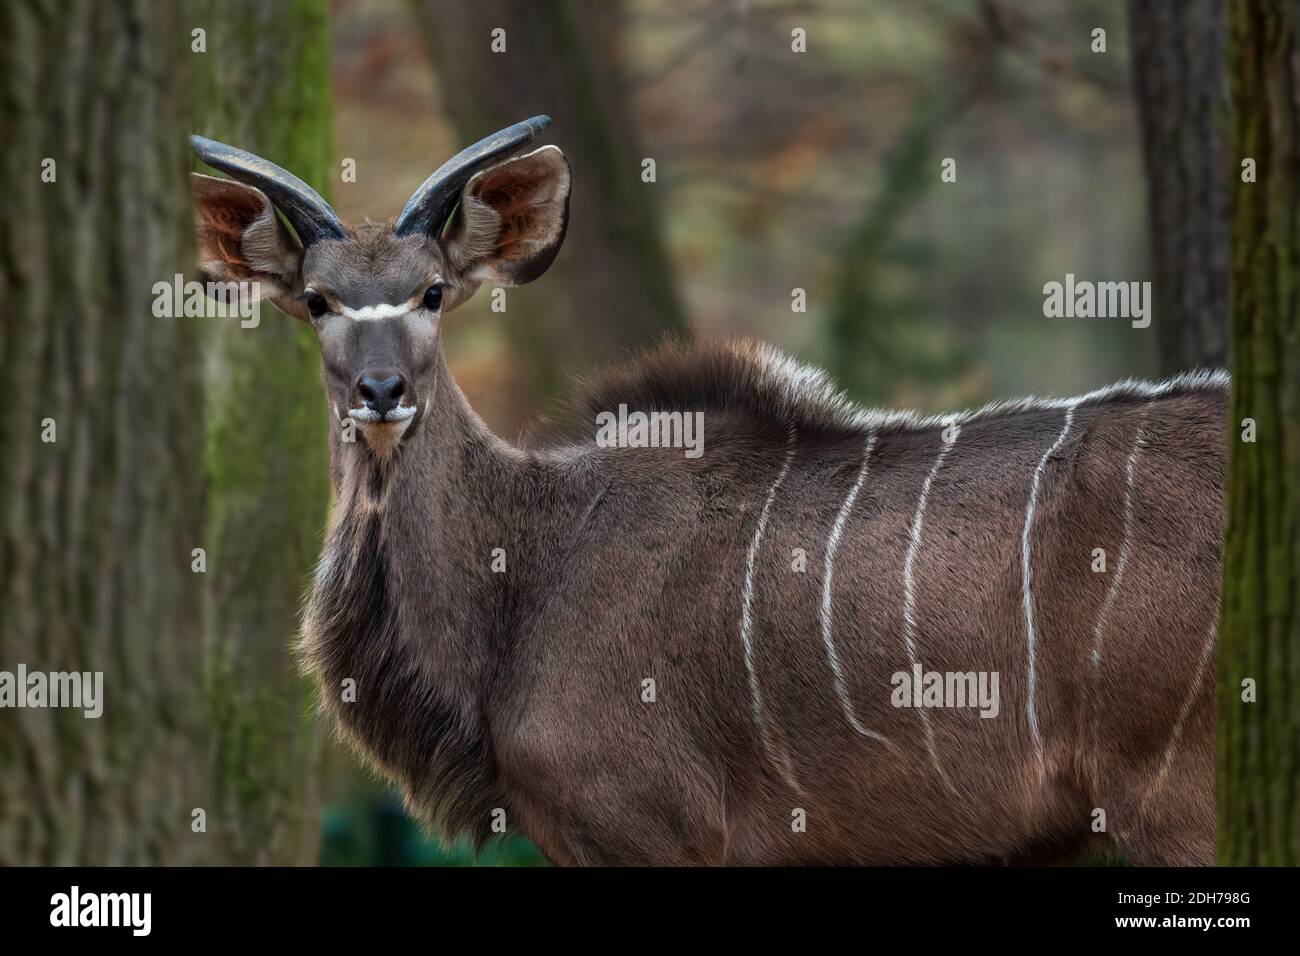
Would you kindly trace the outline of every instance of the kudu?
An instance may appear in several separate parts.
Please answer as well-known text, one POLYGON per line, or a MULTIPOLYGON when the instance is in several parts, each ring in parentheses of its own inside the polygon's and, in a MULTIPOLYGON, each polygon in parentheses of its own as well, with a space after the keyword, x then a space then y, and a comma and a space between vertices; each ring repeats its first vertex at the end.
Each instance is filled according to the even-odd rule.
POLYGON ((1071 400, 1021 401, 938 419, 856 409, 823 376, 759 344, 668 347, 595 381, 575 404, 577 429, 554 426, 517 448, 491 435, 449 375, 441 344, 442 317, 484 282, 503 287, 537 279, 555 258, 567 225, 570 173, 557 147, 518 154, 549 121, 539 116, 485 139, 439 168, 393 222, 348 228, 308 185, 262 158, 196 137, 198 155, 239 181, 194 177, 203 267, 211 278, 257 281, 278 307, 314 327, 322 352, 335 503, 301 634, 300 652, 344 738, 403 790, 411 812, 448 838, 488 839, 503 818, 558 863, 948 863, 1070 859, 1081 851, 1114 849, 1136 863, 1209 863, 1213 844, 1213 658, 1225 465, 1226 375, 1200 372, 1157 385, 1129 382, 1071 400), (666 447, 605 447, 594 440, 594 416, 623 406, 645 412, 703 412, 707 435, 698 459, 666 447))

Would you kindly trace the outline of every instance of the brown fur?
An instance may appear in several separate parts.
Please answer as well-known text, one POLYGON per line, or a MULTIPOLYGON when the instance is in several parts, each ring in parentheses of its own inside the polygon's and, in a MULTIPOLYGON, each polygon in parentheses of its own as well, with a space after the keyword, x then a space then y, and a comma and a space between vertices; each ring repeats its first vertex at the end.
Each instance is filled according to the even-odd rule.
POLYGON ((1012 860, 1045 842, 1122 851, 1138 862, 1208 862, 1213 833, 1211 682, 1203 679, 1168 781, 1149 806, 1141 807, 1195 669, 1201 637, 1217 606, 1224 397, 1221 387, 1190 386, 1154 400, 1123 392, 1077 409, 1077 429, 1045 471, 1034 535, 1040 717, 1049 773, 1040 785, 1025 725, 1025 641, 1020 589, 1021 525, 1035 463, 1057 435, 1063 412, 1029 406, 968 421, 932 490, 917 575, 920 654, 928 670, 999 670, 1002 713, 990 721, 957 709, 930 712, 957 794, 941 786, 926 758, 915 712, 890 707, 888 674, 908 667, 901 640, 901 569, 918 491, 938 447, 940 427, 897 422, 880 430, 871 473, 840 544, 835 595, 836 638, 862 719, 897 742, 895 750, 856 735, 838 708, 817 625, 825 537, 861 460, 862 438, 821 407, 792 406, 754 386, 764 377, 746 351, 706 349, 650 359, 625 377, 604 379, 585 405, 706 410, 708 454, 691 462, 678 451, 544 444, 521 456, 488 436, 446 374, 432 415, 382 476, 362 446, 334 450, 345 457, 329 566, 314 599, 303 647, 329 698, 344 673, 360 677, 367 703, 333 707, 349 732, 406 790, 413 810, 449 831, 485 838, 491 809, 499 806, 557 862, 913 863, 1012 860), (756 663, 772 725, 790 753, 807 797, 790 793, 757 744, 737 633, 746 547, 792 423, 799 429, 790 473, 773 506, 755 578, 756 663), (1089 570, 1093 547, 1119 553, 1124 465, 1139 413, 1153 426, 1139 488, 1129 582, 1118 603, 1100 683, 1091 680, 1091 627, 1111 578, 1089 570), (1090 832, 1094 806, 1107 810, 1110 836, 1090 832), (392 590, 377 587, 375 569, 398 566, 392 590), (491 548, 506 548, 507 573, 490 572, 491 548), (792 808, 808 811, 808 833, 791 833, 792 808), (640 683, 655 678, 659 701, 640 703, 640 683), (807 574, 790 571, 794 547, 808 552, 807 574))

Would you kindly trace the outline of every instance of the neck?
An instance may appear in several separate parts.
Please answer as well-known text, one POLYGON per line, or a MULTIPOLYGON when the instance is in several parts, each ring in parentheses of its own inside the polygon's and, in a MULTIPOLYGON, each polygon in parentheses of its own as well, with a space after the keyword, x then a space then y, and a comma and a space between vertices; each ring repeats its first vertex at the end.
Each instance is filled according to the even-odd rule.
POLYGON ((345 442, 337 422, 330 439, 336 500, 300 643, 306 666, 320 684, 323 705, 337 718, 345 736, 383 772, 402 785, 413 811, 450 837, 486 838, 492 809, 504 805, 489 730, 489 688, 513 629, 510 575, 493 571, 493 548, 511 548, 501 527, 516 470, 526 466, 521 455, 490 434, 448 373, 441 357, 433 391, 400 447, 388 456, 378 456, 361 440, 345 442))

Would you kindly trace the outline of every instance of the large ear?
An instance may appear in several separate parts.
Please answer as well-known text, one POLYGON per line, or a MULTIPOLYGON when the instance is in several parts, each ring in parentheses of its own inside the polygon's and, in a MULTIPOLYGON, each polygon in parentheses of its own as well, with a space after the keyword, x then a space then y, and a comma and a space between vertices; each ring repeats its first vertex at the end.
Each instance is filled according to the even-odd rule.
POLYGON ((566 158, 556 146, 547 146, 506 161, 474 175, 463 187, 459 209, 445 239, 449 263, 459 280, 473 288, 483 281, 509 287, 534 281, 548 269, 558 252, 567 228, 570 173, 566 158))
POLYGON ((255 297, 267 297, 285 313, 305 321, 308 317, 301 286, 302 247, 279 218, 267 196, 256 188, 230 180, 194 173, 191 177, 201 268, 206 281, 254 283, 255 297))

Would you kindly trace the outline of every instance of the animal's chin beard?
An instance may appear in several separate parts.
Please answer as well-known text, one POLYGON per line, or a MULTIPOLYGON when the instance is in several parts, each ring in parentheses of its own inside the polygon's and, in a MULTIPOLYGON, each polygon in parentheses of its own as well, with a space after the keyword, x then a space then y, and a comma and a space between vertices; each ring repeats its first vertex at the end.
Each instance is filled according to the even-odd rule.
POLYGON ((400 446, 414 418, 405 418, 400 420, 368 423, 358 423, 357 428, 368 449, 381 461, 388 461, 400 446))

